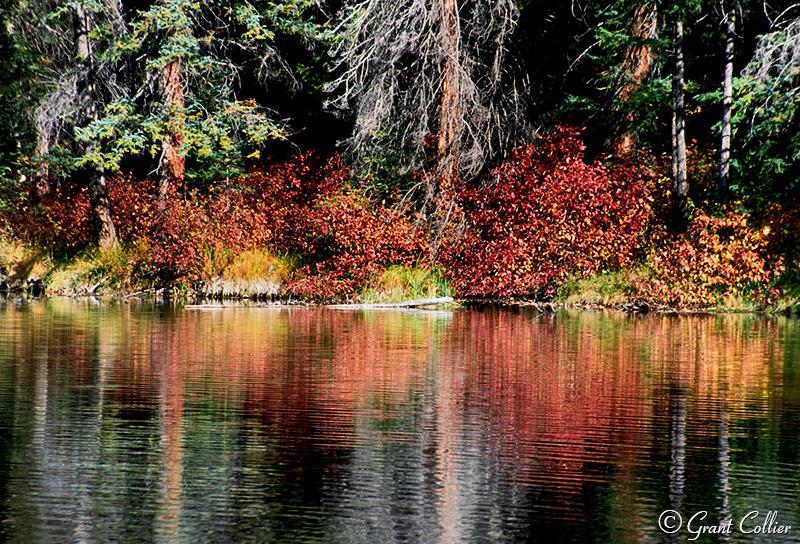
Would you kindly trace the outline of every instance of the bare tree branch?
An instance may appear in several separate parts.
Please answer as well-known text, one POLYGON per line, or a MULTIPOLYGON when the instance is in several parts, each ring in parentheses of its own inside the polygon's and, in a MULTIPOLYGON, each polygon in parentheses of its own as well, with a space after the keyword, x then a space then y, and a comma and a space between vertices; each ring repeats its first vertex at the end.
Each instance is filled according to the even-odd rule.
POLYGON ((367 168, 366 160, 388 152, 399 153, 397 168, 400 174, 429 169, 430 152, 425 148, 431 137, 445 138, 446 150, 440 149, 434 162, 439 174, 446 172, 452 163, 458 175, 468 181, 477 179, 490 164, 533 133, 528 119, 531 85, 524 67, 509 54, 509 47, 519 14, 513 1, 402 0, 389 2, 382 0, 361 0, 346 3, 336 32, 343 37, 333 51, 338 77, 325 89, 333 95, 327 105, 345 113, 354 112, 355 130, 346 143, 346 157, 357 170, 367 168), (456 32, 451 40, 448 27, 456 32), (445 20, 454 14, 455 20, 445 20))

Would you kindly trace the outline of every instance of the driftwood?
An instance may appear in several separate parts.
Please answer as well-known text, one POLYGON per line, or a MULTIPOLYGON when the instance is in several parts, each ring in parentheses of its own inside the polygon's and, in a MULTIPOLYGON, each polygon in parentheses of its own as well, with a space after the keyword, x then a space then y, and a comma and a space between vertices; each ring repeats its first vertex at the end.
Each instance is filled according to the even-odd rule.
POLYGON ((238 304, 218 304, 194 304, 190 305, 188 304, 183 306, 183 310, 210 310, 233 309, 278 309, 295 308, 299 306, 277 304, 265 305, 257 305, 249 306, 238 304))
POLYGON ((400 308, 410 308, 443 304, 453 302, 452 297, 444 297, 440 298, 435 298, 412 300, 393 303, 350 304, 329 305, 325 307, 336 309, 377 309, 400 308))
MULTIPOLYGON (((379 309, 402 308, 411 308, 444 304, 453 302, 452 297, 443 297, 439 298, 435 298, 412 300, 393 303, 375 303, 353 304, 338 304, 325 306, 326 308, 335 309, 379 309)), ((187 310, 214 310, 232 308, 248 308, 253 309, 264 308, 273 309, 290 308, 295 306, 287 305, 251 306, 213 304, 200 304, 198 305, 185 305, 183 308, 187 310)))

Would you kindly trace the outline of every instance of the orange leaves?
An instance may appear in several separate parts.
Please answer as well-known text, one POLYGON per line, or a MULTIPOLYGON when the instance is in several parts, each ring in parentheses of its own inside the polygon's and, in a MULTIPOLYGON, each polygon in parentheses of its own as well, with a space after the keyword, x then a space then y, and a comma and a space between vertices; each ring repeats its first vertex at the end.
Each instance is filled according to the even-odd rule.
POLYGON ((650 260, 657 279, 645 287, 643 294, 671 305, 686 307, 707 306, 713 304, 726 295, 739 294, 746 289, 763 288, 781 273, 784 268, 769 254, 770 230, 757 228, 750 223, 751 219, 747 213, 730 212, 722 217, 713 217, 700 212, 693 221, 684 237, 672 238, 664 234, 650 260))

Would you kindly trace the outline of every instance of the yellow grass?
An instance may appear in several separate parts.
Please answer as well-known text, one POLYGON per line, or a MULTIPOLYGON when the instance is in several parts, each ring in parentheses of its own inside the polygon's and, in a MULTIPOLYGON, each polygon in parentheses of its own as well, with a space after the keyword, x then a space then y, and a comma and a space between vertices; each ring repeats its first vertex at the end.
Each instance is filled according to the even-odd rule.
POLYGON ((254 281, 259 280, 268 281, 280 284, 286 281, 295 266, 295 260, 288 256, 282 256, 263 248, 259 248, 245 251, 232 258, 227 266, 225 266, 220 275, 223 279, 234 280, 254 281))

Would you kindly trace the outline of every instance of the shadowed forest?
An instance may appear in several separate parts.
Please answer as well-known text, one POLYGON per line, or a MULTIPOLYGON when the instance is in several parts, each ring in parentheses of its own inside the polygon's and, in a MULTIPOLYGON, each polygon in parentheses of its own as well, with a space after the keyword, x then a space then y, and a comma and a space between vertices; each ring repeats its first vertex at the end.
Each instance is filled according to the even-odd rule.
POLYGON ((286 0, 280 1, 128 0, 6 0, 0 8, 0 124, 0 281, 2 288, 56 293, 275 298, 311 301, 383 301, 440 296, 471 300, 517 299, 587 304, 645 303, 649 307, 794 308, 800 295, 800 186, 800 136, 796 114, 800 106, 800 3, 762 0, 596 1, 480 0, 286 0))

